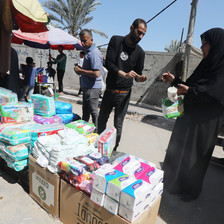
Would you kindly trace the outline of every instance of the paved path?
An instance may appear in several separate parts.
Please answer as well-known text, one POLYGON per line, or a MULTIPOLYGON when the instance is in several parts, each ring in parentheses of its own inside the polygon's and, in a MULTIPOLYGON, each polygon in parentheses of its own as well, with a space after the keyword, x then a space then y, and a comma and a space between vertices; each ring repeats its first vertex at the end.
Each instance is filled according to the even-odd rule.
MULTIPOLYGON (((122 152, 133 154, 140 157, 155 163, 160 168, 162 165, 173 126, 175 121, 163 118, 160 108, 152 107, 145 108, 136 106, 132 102, 129 108, 129 112, 125 119, 123 133, 121 143, 118 150, 122 152)), ((164 192, 161 203, 157 224, 162 224, 166 223, 171 224, 220 224, 224 223, 224 215, 223 208, 224 194, 222 189, 224 189, 224 167, 211 163, 206 176, 203 191, 200 197, 195 201, 189 203, 183 202, 176 197, 164 192)), ((62 223, 50 215, 35 202, 27 193, 28 189, 10 174, 8 175, 0 169, 0 223, 7 224, 53 224, 62 223)), ((69 94, 65 94, 58 99, 73 103, 73 112, 81 115, 81 98, 77 98, 75 92, 69 94)), ((217 156, 224 157, 224 155, 221 148, 217 146, 214 153, 217 156)), ((113 126, 112 113, 108 123, 108 127, 113 126)))

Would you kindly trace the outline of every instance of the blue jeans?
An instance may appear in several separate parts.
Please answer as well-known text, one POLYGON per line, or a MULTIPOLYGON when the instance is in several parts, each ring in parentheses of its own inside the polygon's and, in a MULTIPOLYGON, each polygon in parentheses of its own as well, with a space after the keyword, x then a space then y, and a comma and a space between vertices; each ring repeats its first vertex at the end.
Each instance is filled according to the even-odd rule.
POLYGON ((83 94, 83 103, 82 112, 83 112, 82 116, 82 120, 84 120, 88 122, 90 118, 90 114, 92 118, 92 122, 94 123, 97 131, 98 117, 98 107, 99 97, 101 89, 99 88, 94 88, 90 89, 82 88, 83 94))
POLYGON ((106 125, 109 118, 111 112, 113 108, 115 108, 114 119, 114 126, 117 130, 116 143, 114 150, 116 150, 119 144, 121 138, 123 123, 125 116, 126 115, 130 99, 131 92, 131 88, 127 93, 114 93, 107 90, 104 93, 104 94, 101 105, 98 121, 98 134, 102 133, 106 128, 106 125))

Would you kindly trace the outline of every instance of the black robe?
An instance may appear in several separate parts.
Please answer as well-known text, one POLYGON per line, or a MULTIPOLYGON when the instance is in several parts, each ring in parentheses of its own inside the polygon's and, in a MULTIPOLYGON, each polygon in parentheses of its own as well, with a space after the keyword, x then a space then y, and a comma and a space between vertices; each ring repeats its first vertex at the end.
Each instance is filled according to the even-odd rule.
MULTIPOLYGON (((224 29, 214 28, 201 35, 211 46, 208 56, 202 60, 194 72, 187 80, 184 84, 190 87, 184 98, 184 116, 177 119, 174 127, 168 147, 163 167, 164 173, 164 186, 170 193, 188 195, 197 198, 202 190, 203 180, 211 157, 215 146, 219 130, 223 120, 224 106, 224 45, 223 41, 224 37, 224 29)), ((177 86, 178 83, 184 83, 180 80, 175 78, 173 85, 177 86)))

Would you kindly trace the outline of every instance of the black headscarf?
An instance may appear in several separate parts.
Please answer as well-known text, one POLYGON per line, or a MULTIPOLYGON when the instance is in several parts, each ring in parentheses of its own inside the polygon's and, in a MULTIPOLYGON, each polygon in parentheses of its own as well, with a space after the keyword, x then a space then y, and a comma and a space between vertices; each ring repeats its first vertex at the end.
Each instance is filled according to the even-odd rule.
POLYGON ((218 28, 213 28, 201 34, 201 39, 203 39, 210 45, 210 49, 208 55, 204 58, 202 60, 191 76, 187 79, 186 84, 193 88, 200 93, 203 93, 212 97, 219 101, 224 106, 224 29, 218 28))

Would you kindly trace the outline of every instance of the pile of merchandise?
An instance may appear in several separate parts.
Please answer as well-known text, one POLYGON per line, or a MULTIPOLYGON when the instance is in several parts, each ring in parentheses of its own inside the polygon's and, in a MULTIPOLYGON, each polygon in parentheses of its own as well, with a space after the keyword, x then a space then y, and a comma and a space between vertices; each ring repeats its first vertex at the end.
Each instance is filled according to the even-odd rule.
POLYGON ((79 119, 79 116, 73 113, 71 104, 57 101, 52 97, 45 96, 38 94, 32 95, 32 103, 18 102, 17 96, 8 90, 0 89, 1 115, 0 136, 0 157, 6 161, 7 165, 17 171, 27 168, 29 155, 33 156, 36 163, 50 171, 51 175, 57 174, 69 184, 88 195, 92 201, 98 205, 103 207, 113 214, 118 215, 131 222, 133 221, 147 209, 151 207, 154 201, 162 194, 163 188, 163 171, 157 168, 155 164, 141 159, 131 155, 126 154, 113 160, 111 157, 116 140, 116 128, 108 128, 99 135, 94 133, 95 125, 79 119))

